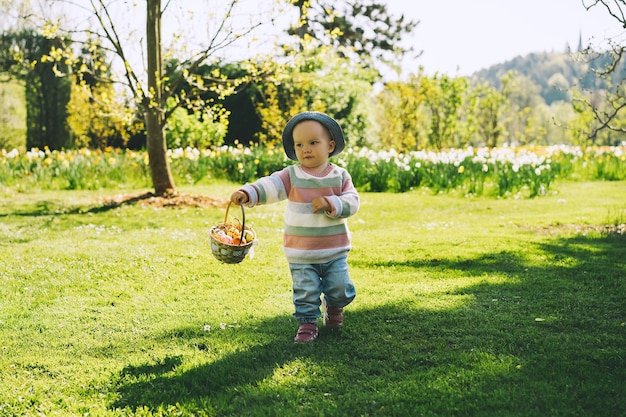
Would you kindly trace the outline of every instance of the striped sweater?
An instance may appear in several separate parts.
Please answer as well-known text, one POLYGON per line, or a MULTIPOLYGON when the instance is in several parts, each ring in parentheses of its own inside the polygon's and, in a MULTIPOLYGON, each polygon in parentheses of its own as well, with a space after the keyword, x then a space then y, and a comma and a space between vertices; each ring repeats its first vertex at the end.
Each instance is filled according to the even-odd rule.
POLYGON ((262 178, 253 183, 244 185, 241 190, 248 194, 249 200, 247 205, 251 207, 258 204, 268 204, 288 199, 284 219, 285 224, 283 242, 283 248, 288 262, 310 264, 325 263, 346 255, 351 248, 350 233, 345 219, 355 214, 359 208, 359 196, 347 170, 330 163, 322 173, 316 174, 299 165, 293 165, 262 178), (325 197, 332 209, 330 211, 313 213, 312 200, 321 196, 325 197))

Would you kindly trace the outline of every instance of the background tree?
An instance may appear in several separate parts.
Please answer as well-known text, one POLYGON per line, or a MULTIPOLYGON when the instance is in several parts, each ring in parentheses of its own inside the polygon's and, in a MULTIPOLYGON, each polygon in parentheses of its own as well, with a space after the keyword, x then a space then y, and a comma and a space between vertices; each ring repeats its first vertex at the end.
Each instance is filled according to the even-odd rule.
POLYGON ((0 149, 20 149, 25 145, 26 129, 26 110, 24 104, 24 87, 23 82, 14 80, 14 79, 5 74, 0 74, 0 149))
MULTIPOLYGON (((402 37, 413 30, 418 23, 404 18, 391 16, 384 3, 371 1, 358 1, 298 0, 287 2, 298 9, 298 21, 287 30, 288 34, 295 37, 297 41, 295 48, 284 47, 288 59, 294 58, 294 51, 308 57, 312 55, 306 50, 315 47, 331 48, 338 57, 348 58, 363 67, 370 68, 377 68, 377 77, 373 77, 368 74, 364 80, 372 84, 379 77, 382 67, 393 66, 405 54, 411 52, 414 48, 402 46, 402 37)), ((260 84, 252 83, 244 85, 241 91, 220 101, 229 112, 231 121, 226 138, 226 143, 247 143, 252 140, 266 143, 276 139, 282 118, 277 112, 281 111, 290 113, 302 107, 294 103, 294 109, 286 109, 286 101, 279 104, 266 106, 278 87, 261 80, 260 84), (261 113, 269 119, 263 121, 261 113), (260 91, 265 88, 269 91, 260 91)), ((280 58, 276 60, 280 65, 260 63, 269 79, 282 78, 276 73, 282 71, 281 65, 290 65, 290 61, 280 58)), ((370 132, 367 137, 353 137, 354 143, 373 142, 370 132)), ((241 72, 241 68, 221 68, 229 73, 241 72)), ((362 126, 359 132, 369 129, 368 122, 361 121, 362 126)), ((298 87, 289 82, 289 88, 294 88, 293 94, 297 94, 298 87)), ((285 71, 290 72, 294 68, 289 68, 285 71)))
POLYGON ((151 175, 156 194, 160 195, 176 192, 167 156, 167 145, 165 133, 165 102, 163 80, 163 66, 161 36, 161 19, 162 13, 160 0, 147 0, 146 38, 147 54, 147 94, 141 92, 141 107, 145 114, 147 137, 147 148, 151 175))
POLYGON ((372 70, 363 68, 359 62, 355 62, 339 55, 334 49, 327 47, 318 48, 312 45, 294 55, 289 64, 277 64, 280 68, 269 72, 270 76, 258 85, 259 93, 257 100, 257 109, 263 124, 258 138, 263 145, 274 146, 279 144, 284 126, 290 118, 301 111, 310 110, 325 112, 336 118, 341 125, 349 146, 362 146, 371 144, 373 129, 369 117, 372 112, 373 79, 376 77, 372 70))
MULTIPOLYGON (((255 104, 259 93, 258 88, 258 82, 268 75, 266 72, 256 74, 261 71, 268 71, 270 66, 274 64, 257 60, 254 65, 254 70, 249 72, 250 65, 246 61, 227 63, 219 62, 200 66, 195 70, 196 74, 206 79, 210 79, 212 74, 218 73, 232 80, 249 80, 238 86, 234 94, 224 96, 220 91, 206 91, 200 94, 201 99, 206 103, 212 103, 210 109, 206 107, 199 109, 187 110, 189 117, 186 123, 198 126, 202 125, 206 137, 202 143, 194 143, 199 147, 224 144, 233 145, 237 143, 246 144, 253 143, 261 129, 261 120, 256 110, 255 104), (207 109, 213 114, 209 117, 205 117, 207 109)), ((173 138, 168 135, 168 146, 182 146, 187 140, 180 135, 173 138)), ((173 94, 177 95, 192 90, 193 86, 184 81, 173 94)), ((180 64, 175 60, 171 60, 166 63, 169 73, 171 68, 179 68, 180 64)), ((175 110, 175 114, 182 115, 183 108, 175 110)), ((172 133, 172 125, 167 132, 172 133)), ((195 146, 188 143, 184 146, 195 146)))
POLYGON ((376 101, 376 122, 379 128, 381 145, 385 148, 395 149, 399 151, 417 151, 423 149, 427 146, 427 117, 424 104, 417 87, 414 83, 397 81, 386 84, 384 89, 377 94, 376 101))
POLYGON ((63 47, 65 40, 51 33, 40 34, 31 29, 25 29, 18 32, 5 32, 0 35, 0 71, 8 73, 12 79, 22 80, 25 88, 26 114, 26 144, 27 148, 37 147, 42 148, 46 146, 52 149, 60 149, 70 144, 69 130, 66 121, 66 106, 70 99, 71 89, 71 81, 56 75, 67 72, 67 64, 62 60, 57 60, 49 57, 59 55, 63 47))
POLYGON ((526 145, 532 143, 541 143, 545 138, 547 130, 545 124, 541 123, 542 118, 540 114, 545 108, 545 104, 539 93, 539 88, 530 78, 515 71, 510 71, 500 79, 501 91, 507 103, 506 111, 503 115, 503 122, 505 130, 506 143, 514 145, 526 145))
MULTIPOLYGON (((246 80, 230 80, 217 71, 205 78, 194 71, 209 59, 218 59, 215 55, 269 20, 260 15, 244 24, 234 20, 238 8, 246 6, 242 0, 233 0, 223 3, 194 3, 194 10, 203 7, 214 7, 209 11, 217 16, 212 22, 203 22, 208 31, 205 42, 192 51, 181 51, 188 54, 189 58, 179 60, 179 66, 171 68, 171 73, 165 73, 162 40, 163 17, 167 9, 174 7, 174 2, 169 1, 163 6, 160 0, 145 0, 145 44, 141 43, 143 48, 143 54, 135 49, 136 45, 124 39, 120 19, 140 15, 136 9, 121 15, 116 6, 135 7, 129 3, 109 3, 102 0, 90 0, 85 12, 90 16, 86 21, 89 27, 72 30, 73 42, 87 42, 86 35, 99 42, 117 61, 122 76, 114 74, 109 81, 123 85, 130 94, 144 119, 147 135, 147 148, 152 181, 156 195, 176 194, 176 188, 172 177, 167 155, 166 129, 168 118, 180 106, 193 110, 209 109, 203 116, 211 118, 210 105, 201 98, 202 93, 211 90, 216 91, 222 98, 232 93, 238 84, 246 80), (187 91, 177 88, 184 82, 191 86, 187 91), (136 56, 145 56, 145 62, 136 63, 136 56), (135 69, 141 65, 146 67, 145 73, 135 69), (234 30, 235 25, 241 30, 234 30)), ((70 60, 77 66, 78 61, 68 45, 63 56, 58 57, 57 61, 70 60)), ((81 66, 81 71, 89 71, 88 67, 81 66)), ((61 0, 54 3, 68 3, 61 0)))
POLYGON ((310 37, 321 45, 331 46, 338 50, 343 50, 346 55, 352 51, 362 62, 372 65, 379 63, 387 65, 392 65, 405 54, 413 51, 412 47, 402 47, 402 37, 413 30, 419 22, 406 19, 403 14, 396 18, 390 14, 385 3, 372 0, 361 1, 301 0, 296 0, 291 3, 298 8, 299 12, 298 24, 291 27, 288 32, 303 40, 310 37))
POLYGON ((441 75, 436 74, 431 77, 421 76, 419 82, 419 91, 424 100, 425 105, 428 109, 428 113, 430 118, 429 145, 438 150, 448 147, 456 147, 464 145, 459 142, 459 136, 457 128, 461 109, 465 95, 469 86, 467 78, 461 77, 451 77, 445 74, 441 75))
MULTIPOLYGON (((607 39, 611 60, 601 69, 594 72, 600 77, 608 79, 611 85, 606 91, 606 99, 602 101, 600 105, 596 104, 586 96, 580 104, 586 107, 593 113, 595 121, 591 126, 588 136, 591 143, 598 143, 598 135, 603 131, 607 130, 614 133, 609 135, 615 139, 609 138, 609 143, 613 144, 623 140, 623 135, 626 131, 626 72, 623 68, 626 51, 626 46, 618 40, 607 39)), ((620 25, 622 29, 626 29, 626 0, 582 0, 583 6, 588 10, 597 7, 603 8, 620 25)), ((597 60, 602 54, 596 53, 590 45, 584 52, 584 56, 590 61, 597 60)))
POLYGON ((489 147, 497 147, 500 143, 504 135, 504 127, 502 122, 503 114, 506 110, 508 103, 504 95, 493 87, 484 82, 472 87, 472 95, 475 99, 472 113, 475 117, 476 129, 479 140, 485 145, 489 147))
POLYGON ((104 50, 98 42, 84 44, 76 66, 80 69, 71 75, 72 79, 72 92, 70 101, 67 106, 68 120, 73 147, 86 147, 94 149, 104 149, 108 147, 126 147, 131 136, 137 130, 144 127, 143 122, 128 122, 136 119, 136 111, 130 103, 117 100, 114 84, 99 81, 111 79, 111 66, 108 62, 104 50))

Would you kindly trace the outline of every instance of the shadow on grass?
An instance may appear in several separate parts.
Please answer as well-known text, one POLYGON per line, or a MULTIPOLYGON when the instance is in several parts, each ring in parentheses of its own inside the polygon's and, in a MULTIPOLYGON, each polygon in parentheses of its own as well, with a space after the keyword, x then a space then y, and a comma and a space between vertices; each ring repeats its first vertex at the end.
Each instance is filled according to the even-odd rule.
POLYGON ((142 194, 127 196, 124 198, 107 200, 101 203, 87 206, 83 205, 71 207, 62 205, 58 202, 47 200, 38 201, 37 203, 27 209, 22 209, 4 213, 0 213, 0 217, 16 216, 25 217, 33 217, 57 215, 90 214, 94 214, 106 212, 124 206, 137 204, 155 197, 153 193, 148 192, 142 194))
POLYGON ((74 207, 62 205, 58 202, 47 200, 39 201, 28 209, 16 210, 4 213, 0 213, 0 218, 9 216, 32 217, 57 215, 94 214, 106 212, 125 206, 139 205, 160 208, 180 208, 184 207, 201 208, 225 208, 228 200, 218 199, 208 196, 179 193, 168 194, 160 196, 150 192, 145 193, 121 195, 106 198, 96 204, 74 206, 74 207))
MULTIPOLYGON (((461 270, 472 276, 505 271, 512 279, 500 284, 480 283, 438 295, 442 297, 467 295, 465 304, 447 309, 418 309, 410 296, 375 308, 347 310, 345 327, 340 333, 321 328, 320 338, 312 345, 294 345, 291 340, 296 325, 282 315, 227 332, 200 333, 187 330, 161 335, 165 344, 172 336, 186 337, 196 359, 200 351, 207 356, 191 368, 180 358, 168 358, 122 371, 115 388, 119 397, 111 408, 166 410, 172 407, 213 415, 324 415, 557 416, 614 416, 626 413, 626 342, 624 322, 626 316, 625 239, 573 237, 540 244, 531 252, 543 255, 543 263, 510 253, 489 254, 472 259, 438 260, 437 266, 461 270)), ((412 262, 403 265, 415 268, 432 268, 431 262, 412 262)))
POLYGON ((379 268, 410 268, 430 270, 457 270, 462 271, 469 276, 479 276, 491 273, 502 273, 514 276, 522 274, 532 269, 541 274, 552 271, 557 272, 562 272, 569 269, 586 274, 587 272, 608 269, 623 273, 626 268, 626 235, 603 235, 587 236, 577 235, 565 238, 561 237, 536 245, 536 253, 545 257, 545 261, 531 264, 524 256, 528 250, 517 252, 504 251, 489 253, 485 253, 475 258, 437 259, 414 259, 402 261, 387 260, 362 262, 351 260, 351 265, 355 267, 368 268, 374 267, 379 268))

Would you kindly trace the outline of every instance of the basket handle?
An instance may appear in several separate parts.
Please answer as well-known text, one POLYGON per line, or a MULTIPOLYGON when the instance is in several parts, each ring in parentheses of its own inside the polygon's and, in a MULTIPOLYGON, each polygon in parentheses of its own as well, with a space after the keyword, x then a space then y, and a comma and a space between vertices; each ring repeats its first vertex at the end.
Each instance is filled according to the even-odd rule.
MULTIPOLYGON (((241 233, 239 245, 241 247, 244 236, 245 228, 245 213, 244 209, 243 204, 240 204, 241 209, 242 213, 242 222, 241 233)), ((232 203, 230 200, 229 203, 226 209, 226 211, 224 219, 224 223, 227 223, 229 210, 232 203)))

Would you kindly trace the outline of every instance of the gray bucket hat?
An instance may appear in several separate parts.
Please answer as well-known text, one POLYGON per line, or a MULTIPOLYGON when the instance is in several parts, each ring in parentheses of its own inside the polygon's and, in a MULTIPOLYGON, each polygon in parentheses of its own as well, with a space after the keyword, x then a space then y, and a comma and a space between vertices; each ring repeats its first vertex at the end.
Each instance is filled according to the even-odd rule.
POLYGON ((335 142, 335 147, 333 151, 329 156, 333 156, 341 152, 345 147, 345 139, 341 128, 337 121, 325 114, 320 112, 303 112, 298 114, 288 121, 283 131, 282 138, 283 147, 286 154, 291 160, 297 161, 297 158, 294 147, 293 130, 298 123, 307 120, 313 120, 318 122, 325 126, 330 133, 331 137, 335 142))

